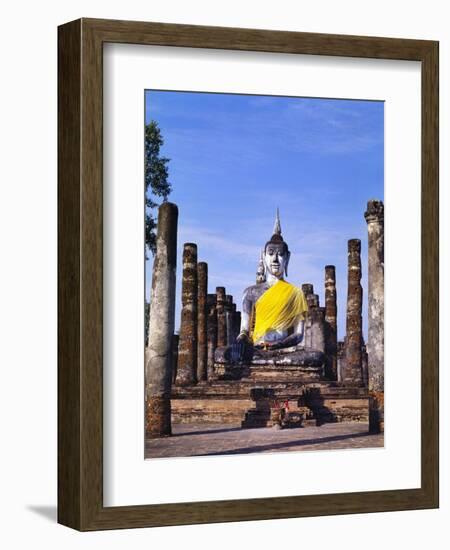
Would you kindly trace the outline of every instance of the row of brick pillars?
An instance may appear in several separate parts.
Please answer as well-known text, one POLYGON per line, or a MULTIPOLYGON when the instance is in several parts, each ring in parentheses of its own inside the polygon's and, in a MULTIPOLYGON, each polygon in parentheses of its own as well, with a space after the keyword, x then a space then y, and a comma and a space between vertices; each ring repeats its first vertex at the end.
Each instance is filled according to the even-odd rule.
MULTIPOLYGON (((215 295, 207 295, 208 272, 207 263, 197 261, 197 246, 193 243, 185 243, 183 252, 182 309, 179 342, 176 350, 177 339, 174 334, 176 250, 178 209, 175 204, 165 203, 160 207, 158 221, 157 248, 153 272, 150 314, 149 342, 146 351, 147 406, 147 432, 153 436, 170 435, 170 395, 174 372, 174 359, 176 359, 176 383, 182 385, 188 385, 207 380, 212 371, 216 347, 229 345, 234 339, 240 327, 240 315, 224 287, 217 287, 215 295)), ((368 384, 370 431, 377 432, 384 431, 384 207, 382 201, 369 201, 365 216, 368 226, 369 248, 369 333, 367 366, 365 375, 365 348, 362 333, 361 242, 355 238, 348 242, 348 281, 346 334, 342 358, 341 381, 345 384, 355 386, 368 384)), ((325 266, 325 308, 319 307, 319 299, 310 283, 302 286, 310 310, 305 329, 305 339, 310 339, 309 346, 324 351, 327 357, 327 378, 336 379, 338 350, 336 317, 337 311, 335 274, 334 266, 325 266)))
POLYGON ((208 294, 208 267, 206 262, 197 262, 197 245, 193 243, 185 243, 183 250, 182 293, 182 307, 175 384, 182 386, 191 385, 208 380, 212 376, 213 370, 215 349, 220 346, 227 346, 234 342, 240 328, 240 312, 236 311, 236 306, 233 302, 233 296, 227 295, 225 287, 216 287, 216 294, 208 294))

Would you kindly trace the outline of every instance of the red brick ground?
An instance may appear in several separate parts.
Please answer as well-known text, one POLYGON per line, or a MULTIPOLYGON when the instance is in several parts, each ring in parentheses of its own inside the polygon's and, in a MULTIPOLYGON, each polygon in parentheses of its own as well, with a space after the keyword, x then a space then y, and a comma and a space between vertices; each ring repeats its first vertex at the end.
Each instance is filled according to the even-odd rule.
POLYGON ((273 428, 265 428, 243 429, 235 425, 201 424, 178 424, 172 426, 174 436, 146 441, 146 458, 167 457, 177 457, 201 455, 213 455, 263 453, 358 448, 382 447, 384 443, 383 435, 368 435, 368 425, 364 423, 329 423, 319 427, 311 426, 300 428, 277 430, 273 428))

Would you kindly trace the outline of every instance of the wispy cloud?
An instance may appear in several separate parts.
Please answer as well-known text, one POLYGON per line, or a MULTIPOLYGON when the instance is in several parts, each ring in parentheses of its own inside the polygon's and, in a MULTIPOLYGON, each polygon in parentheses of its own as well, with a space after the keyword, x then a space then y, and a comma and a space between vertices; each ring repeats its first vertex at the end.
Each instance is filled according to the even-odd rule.
MULTIPOLYGON (((369 102, 248 96, 229 96, 225 94, 187 94, 160 92, 147 99, 147 116, 156 118, 160 124, 165 141, 163 153, 170 158, 169 170, 173 191, 170 199, 179 205, 177 296, 177 325, 179 321, 182 243, 197 242, 200 260, 208 262, 210 292, 217 286, 225 286, 239 304, 244 289, 254 282, 260 250, 271 235, 276 207, 280 208, 283 234, 292 252, 288 279, 297 284, 312 282, 323 301, 324 265, 333 263, 337 269, 339 325, 341 334, 345 327, 347 242, 351 238, 361 238, 363 245, 363 266, 366 265, 367 228, 363 216, 366 201, 371 197, 383 198, 383 105, 369 102)), ((367 288, 366 274, 363 269, 363 286, 367 288)))
POLYGON ((230 259, 231 262, 236 255, 247 259, 254 259, 256 246, 239 240, 227 237, 222 234, 214 232, 207 228, 198 226, 191 226, 181 225, 179 231, 179 235, 182 242, 193 242, 197 243, 202 253, 212 253, 221 255, 230 259))
MULTIPOLYGON (((228 100, 224 105, 220 100, 222 95, 218 94, 213 118, 208 108, 204 110, 184 108, 178 103, 170 103, 170 112, 165 113, 170 126, 170 138, 177 147, 181 146, 188 147, 196 156, 213 154, 220 164, 231 161, 237 156, 247 158, 258 159, 267 154, 268 149, 285 149, 300 152, 316 153, 322 156, 328 154, 344 154, 363 151, 380 144, 380 135, 373 131, 378 119, 369 117, 362 110, 364 102, 351 101, 284 98, 282 102, 277 98, 240 96, 251 109, 230 109, 228 100), (219 158, 216 153, 217 148, 223 149, 223 153, 219 158), (248 147, 250 141, 252 146, 248 147)), ((189 102, 191 94, 184 94, 184 101, 189 102)), ((161 114, 161 106, 159 106, 155 113, 161 114)), ((154 108, 159 103, 155 99, 154 108)))

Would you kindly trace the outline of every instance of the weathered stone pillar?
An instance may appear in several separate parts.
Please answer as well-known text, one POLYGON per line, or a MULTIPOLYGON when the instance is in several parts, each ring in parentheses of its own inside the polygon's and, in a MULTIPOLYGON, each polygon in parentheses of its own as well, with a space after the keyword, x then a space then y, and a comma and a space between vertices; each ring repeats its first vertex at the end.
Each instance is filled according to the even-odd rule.
POLYGON ((197 353, 197 381, 206 381, 207 377, 207 297, 208 275, 208 267, 206 262, 199 262, 197 266, 198 294, 198 301, 197 332, 198 336, 197 353))
POLYGON ((233 344, 238 334, 237 332, 236 323, 236 315, 237 307, 235 303, 232 303, 231 308, 231 316, 232 336, 232 342, 233 344))
POLYGON ((326 359, 325 376, 332 380, 337 380, 337 307, 336 284, 335 266, 328 264, 325 268, 325 327, 326 349, 326 359))
POLYGON ((368 387, 368 358, 367 347, 365 343, 363 338, 362 347, 362 379, 364 387, 368 387))
POLYGON ((308 313, 306 316, 304 327, 304 334, 303 341, 305 349, 312 349, 311 330, 311 317, 310 312, 312 301, 314 300, 313 295, 314 297, 313 291, 314 293, 313 285, 310 283, 303 283, 302 286, 302 291, 305 297, 308 307, 308 313))
POLYGON ((369 403, 369 428, 372 433, 379 433, 384 431, 384 205, 382 201, 369 200, 365 216, 368 226, 368 285, 369 289, 368 304, 368 368, 369 403))
POLYGON ((226 302, 225 293, 225 287, 217 287, 216 289, 217 301, 216 305, 217 311, 217 347, 222 347, 227 345, 227 327, 226 323, 225 300, 226 302))
POLYGON ((217 313, 215 304, 208 305, 207 330, 207 376, 208 380, 213 379, 214 375, 214 357, 215 351, 217 347, 217 313))
POLYGON ((347 305, 346 333, 345 342, 345 368, 342 382, 346 385, 362 386, 363 382, 362 377, 362 305, 363 293, 361 283, 361 259, 360 255, 361 249, 361 241, 358 239, 352 239, 348 241, 348 282, 347 305))
POLYGON ((307 300, 308 308, 310 309, 314 309, 320 307, 319 299, 319 295, 317 294, 310 294, 307 296, 307 300))
POLYGON ((236 311, 234 314, 234 323, 235 335, 235 339, 236 339, 240 332, 241 322, 241 313, 240 311, 236 311))
POLYGON ((146 420, 146 434, 151 437, 158 437, 171 435, 171 408, 170 399, 172 380, 172 341, 174 332, 177 235, 178 209, 174 203, 165 202, 159 207, 157 232, 156 253, 153 265, 152 290, 151 289, 148 341, 145 370, 147 385, 146 420))
POLYGON ((310 310, 309 315, 311 319, 311 325, 310 329, 311 337, 311 341, 310 345, 311 349, 323 352, 324 354, 326 349, 325 344, 325 308, 317 307, 310 310))
POLYGON ((182 294, 182 303, 181 320, 179 342, 178 361, 177 384, 182 386, 197 383, 197 378, 196 374, 197 368, 197 317, 198 313, 197 296, 198 289, 197 276, 197 245, 192 243, 185 243, 183 251, 182 294))
POLYGON ((172 341, 172 380, 175 385, 176 378, 177 376, 178 358, 179 336, 178 334, 174 334, 172 341))
POLYGON ((226 295, 225 313, 226 317, 227 342, 227 346, 230 346, 233 342, 234 327, 233 320, 234 322, 233 307, 233 295, 226 295))
POLYGON ((313 294, 313 284, 309 283, 305 283, 303 284, 302 285, 302 290, 304 294, 305 298, 310 294, 313 294))
POLYGON ((337 381, 342 382, 345 370, 345 342, 343 341, 338 341, 337 346, 337 381))

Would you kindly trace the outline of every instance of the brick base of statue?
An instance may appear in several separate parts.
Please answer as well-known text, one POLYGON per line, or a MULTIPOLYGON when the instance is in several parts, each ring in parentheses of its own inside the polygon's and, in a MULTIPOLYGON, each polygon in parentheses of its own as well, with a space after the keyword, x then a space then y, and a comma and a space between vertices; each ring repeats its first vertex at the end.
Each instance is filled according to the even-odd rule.
POLYGON ((323 353, 312 350, 298 350, 292 354, 280 351, 262 352, 254 357, 251 362, 230 364, 224 352, 225 348, 216 351, 216 361, 214 365, 214 376, 205 386, 175 387, 172 392, 172 418, 174 423, 219 423, 240 424, 242 428, 277 427, 285 428, 294 427, 315 426, 330 422, 369 422, 369 397, 367 388, 344 386, 338 382, 325 379, 325 358, 323 353), (286 419, 283 423, 281 418, 283 412, 286 419))

